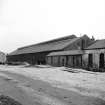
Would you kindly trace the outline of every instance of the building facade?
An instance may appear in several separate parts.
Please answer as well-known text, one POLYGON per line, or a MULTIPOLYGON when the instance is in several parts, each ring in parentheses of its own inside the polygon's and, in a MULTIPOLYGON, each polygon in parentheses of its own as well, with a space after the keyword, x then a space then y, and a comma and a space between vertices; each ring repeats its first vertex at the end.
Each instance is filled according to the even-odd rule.
POLYGON ((51 53, 48 55, 47 56, 47 62, 49 65, 58 66, 74 67, 80 68, 81 66, 82 68, 82 60, 83 50, 69 50, 71 51, 67 51, 55 52, 51 53))
POLYGON ((84 52, 82 59, 83 59, 83 66, 87 67, 96 68, 104 68, 105 66, 105 49, 95 49, 91 50, 85 50, 85 54, 84 52))
POLYGON ((83 67, 91 68, 99 70, 104 70, 105 72, 104 68, 105 70, 105 40, 99 40, 97 41, 93 44, 85 49, 85 51, 82 58, 83 60, 83 67))
MULTIPOLYGON (((31 64, 45 64, 47 63, 46 59, 47 55, 53 52, 65 51, 76 50, 81 50, 85 48, 91 44, 92 42, 92 41, 89 37, 85 35, 81 37, 76 37, 75 35, 71 35, 69 36, 68 36, 52 40, 40 43, 33 45, 28 46, 20 48, 19 48, 11 53, 7 56, 7 61, 10 62, 27 62, 31 64)), ((62 56, 61 58, 60 56, 59 63, 60 62, 62 62, 62 65, 68 58, 69 57, 62 56)), ((59 57, 53 57, 54 60, 50 62, 52 62, 55 63, 57 65, 56 59, 58 59, 59 57), (55 59, 55 62, 54 61, 55 59)), ((81 59, 76 55, 77 56, 76 58, 81 59)), ((70 55, 69 59, 71 57, 70 55)), ((75 57, 73 57, 74 60, 75 57)), ((48 59, 50 59, 49 57, 48 59)), ((61 63, 60 64, 61 66, 61 63)))
POLYGON ((54 66, 62 66, 80 68, 84 68, 89 70, 98 71, 105 71, 105 40, 97 40, 99 41, 94 41, 94 43, 86 48, 79 50, 72 50, 66 51, 54 52, 50 53, 47 57, 47 63, 54 66))

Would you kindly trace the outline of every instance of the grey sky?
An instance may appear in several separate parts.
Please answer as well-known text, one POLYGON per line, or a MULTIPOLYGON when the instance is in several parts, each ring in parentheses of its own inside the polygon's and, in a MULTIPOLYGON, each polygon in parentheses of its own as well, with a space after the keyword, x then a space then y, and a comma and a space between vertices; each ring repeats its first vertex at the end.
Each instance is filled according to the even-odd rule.
POLYGON ((16 48, 35 43, 40 42, 51 39, 64 36, 67 35, 75 34, 78 36, 85 34, 89 35, 90 37, 94 35, 96 39, 100 39, 105 38, 105 0, 0 0, 0 50, 6 52, 10 52, 16 49, 16 48))

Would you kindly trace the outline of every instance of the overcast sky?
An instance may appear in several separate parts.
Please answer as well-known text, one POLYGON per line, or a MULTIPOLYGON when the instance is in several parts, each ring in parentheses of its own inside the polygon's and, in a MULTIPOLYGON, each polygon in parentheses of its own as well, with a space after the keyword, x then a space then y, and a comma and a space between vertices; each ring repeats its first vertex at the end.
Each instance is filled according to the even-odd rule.
POLYGON ((23 46, 32 44, 59 37, 75 34, 78 36, 85 34, 89 35, 91 37, 93 34, 96 39, 100 39, 105 38, 105 0, 0 0, 0 50, 6 52, 10 52, 18 48, 23 46))

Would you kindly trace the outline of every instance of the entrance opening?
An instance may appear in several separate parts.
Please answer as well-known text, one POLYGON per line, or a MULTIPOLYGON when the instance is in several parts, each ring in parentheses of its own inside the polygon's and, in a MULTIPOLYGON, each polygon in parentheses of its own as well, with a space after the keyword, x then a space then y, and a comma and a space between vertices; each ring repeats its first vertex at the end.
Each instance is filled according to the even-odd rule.
POLYGON ((101 53, 100 56, 99 62, 99 66, 100 68, 104 68, 104 53, 101 53))
POLYGON ((73 64, 72 63, 73 68, 75 66, 75 62, 74 59, 75 61, 75 56, 72 56, 73 64))
POLYGON ((82 56, 81 55, 77 55, 76 58, 76 67, 81 67, 82 65, 82 56))
POLYGON ((89 67, 93 67, 93 55, 91 54, 89 54, 88 59, 88 65, 89 67))
POLYGON ((62 61, 62 66, 65 66, 65 63, 63 58, 62 61))

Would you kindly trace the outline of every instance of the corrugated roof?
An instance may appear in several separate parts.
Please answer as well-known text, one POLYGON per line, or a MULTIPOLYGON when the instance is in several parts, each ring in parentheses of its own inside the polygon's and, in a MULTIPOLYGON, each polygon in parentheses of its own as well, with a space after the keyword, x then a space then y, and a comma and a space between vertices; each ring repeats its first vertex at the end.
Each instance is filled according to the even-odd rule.
POLYGON ((37 44, 33 46, 26 47, 18 49, 15 51, 9 54, 10 55, 16 55, 30 53, 34 53, 48 51, 54 51, 61 50, 68 46, 70 44, 71 44, 77 40, 81 38, 71 38, 73 39, 67 38, 69 39, 57 41, 49 43, 45 42, 47 43, 37 44))
POLYGON ((81 50, 72 50, 68 51, 63 51, 57 52, 53 52, 47 55, 48 56, 54 56, 67 55, 78 55, 83 54, 83 51, 81 50))
POLYGON ((105 48, 105 39, 101 40, 99 40, 95 42, 95 43, 85 49, 98 49, 105 48))

